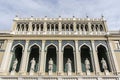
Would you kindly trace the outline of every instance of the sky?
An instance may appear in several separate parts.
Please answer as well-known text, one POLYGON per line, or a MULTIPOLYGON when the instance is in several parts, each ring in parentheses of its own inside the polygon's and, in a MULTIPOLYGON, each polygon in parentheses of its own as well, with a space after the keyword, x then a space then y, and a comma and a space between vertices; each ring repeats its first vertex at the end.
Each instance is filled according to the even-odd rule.
POLYGON ((13 22, 13 20, 17 14, 19 18, 20 17, 30 17, 30 16, 43 18, 44 17, 46 16, 52 18, 58 18, 60 16, 64 18, 70 18, 74 16, 78 18, 85 18, 86 16, 86 15, 90 17, 88 18, 100 18, 102 14, 107 21, 107 25, 109 30, 120 30, 120 0, 0 0, 0 30, 2 30, 6 31, 11 30, 13 22))

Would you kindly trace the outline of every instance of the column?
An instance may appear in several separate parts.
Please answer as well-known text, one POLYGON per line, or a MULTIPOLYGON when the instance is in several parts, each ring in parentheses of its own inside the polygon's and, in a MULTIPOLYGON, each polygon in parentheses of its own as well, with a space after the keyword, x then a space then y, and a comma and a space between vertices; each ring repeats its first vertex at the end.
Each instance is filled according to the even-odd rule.
POLYGON ((120 71, 118 64, 118 61, 115 59, 117 59, 114 53, 113 46, 112 45, 112 41, 110 40, 108 40, 108 44, 110 47, 109 48, 111 49, 111 53, 112 57, 111 55, 113 63, 116 70, 115 73, 119 73, 120 71))
POLYGON ((92 32, 91 25, 90 21, 89 23, 88 21, 88 26, 89 32, 92 32))
POLYGON ((103 22, 103 31, 108 32, 108 29, 107 24, 105 19, 103 22))
POLYGON ((52 24, 54 25, 54 33, 56 30, 56 24, 52 24))
POLYGON ((61 48, 62 46, 62 42, 63 41, 59 40, 59 47, 58 60, 58 75, 62 75, 63 71, 63 53, 61 48))
POLYGON ((12 30, 15 31, 16 31, 17 26, 17 22, 15 21, 14 20, 12 30))
POLYGON ((28 54, 29 56, 28 52, 28 48, 29 42, 27 39, 25 46, 24 52, 21 54, 23 54, 21 60, 20 69, 20 73, 21 75, 25 75, 27 71, 27 68, 26 70, 28 61, 27 59, 29 59, 28 54))
POLYGON ((29 25, 28 30, 29 34, 32 34, 32 22, 29 22, 29 25))
POLYGON ((39 75, 44 75, 45 73, 45 64, 46 64, 45 60, 46 62, 45 57, 45 49, 44 51, 45 47, 45 40, 42 40, 42 48, 40 57, 40 61, 39 65, 40 63, 39 70, 40 68, 39 75))
POLYGON ((77 64, 76 63, 77 70, 78 71, 76 71, 78 75, 81 75, 82 71, 81 68, 81 64, 80 53, 78 49, 78 40, 75 41, 75 47, 76 45, 75 49, 76 47, 76 53, 75 54, 76 58, 76 62, 77 64))
POLYGON ((46 33, 47 29, 47 24, 48 23, 44 22, 43 27, 43 31, 45 31, 46 33))
POLYGON ((72 31, 70 30, 71 28, 70 29, 71 25, 72 24, 68 24, 68 31, 72 31))
POLYGON ((50 29, 50 33, 52 31, 51 28, 52 28, 50 23, 49 25, 50 29))
POLYGON ((95 65, 96 75, 99 75, 100 71, 100 68, 98 58, 97 52, 95 46, 93 39, 91 42, 92 44, 93 55, 94 54, 93 56, 95 65))
POLYGON ((93 57, 95 57, 93 55, 93 51, 91 49, 90 52, 91 61, 92 65, 91 63, 93 70, 94 73, 95 67, 94 61, 95 61, 93 57))
POLYGON ((80 23, 79 26, 79 33, 82 34, 81 25, 80 23))
POLYGON ((8 39, 7 44, 3 58, 1 65, 1 72, 6 72, 7 71, 8 73, 9 69, 9 66, 8 65, 12 62, 10 61, 9 61, 11 53, 10 55, 11 51, 11 49, 13 41, 14 40, 9 40, 8 39))
POLYGON ((76 28, 76 22, 73 22, 73 28, 74 30, 72 31, 77 31, 76 28))
POLYGON ((58 27, 59 34, 62 34, 62 26, 61 22, 59 22, 58 27))
POLYGON ((61 32, 62 30, 62 25, 60 21, 58 25, 59 30, 57 30, 61 32))

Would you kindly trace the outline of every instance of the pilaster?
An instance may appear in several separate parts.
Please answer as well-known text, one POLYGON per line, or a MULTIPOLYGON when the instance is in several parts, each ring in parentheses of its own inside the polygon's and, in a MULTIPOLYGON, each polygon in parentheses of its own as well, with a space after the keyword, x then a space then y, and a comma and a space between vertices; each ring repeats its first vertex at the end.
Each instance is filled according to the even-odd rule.
POLYGON ((76 64, 77 68, 76 70, 78 71, 76 71, 79 76, 80 74, 81 76, 82 72, 81 68, 82 70, 81 65, 80 53, 78 49, 78 41, 76 39, 75 43, 76 49, 75 57, 76 55, 76 61, 74 61, 78 64, 76 64))
POLYGON ((13 23, 12 31, 16 31, 17 27, 17 22, 15 20, 13 23))
POLYGON ((43 30, 44 31, 46 32, 47 30, 47 23, 45 22, 44 21, 43 30))
POLYGON ((93 53, 94 55, 93 56, 95 64, 95 69, 96 67, 95 71, 96 69, 96 75, 99 75, 100 73, 100 68, 98 58, 97 52, 95 46, 93 39, 91 42, 92 44, 93 53))
POLYGON ((58 75, 62 75, 63 71, 63 55, 61 47, 62 46, 62 42, 63 41, 59 40, 59 47, 58 60, 58 75))
POLYGON ((73 22, 73 28, 74 30, 72 31, 77 31, 76 28, 76 22, 73 22))
POLYGON ((40 61, 39 65, 40 63, 39 70, 40 68, 39 75, 44 75, 45 71, 45 66, 46 62, 45 57, 45 49, 44 51, 45 47, 45 40, 42 40, 42 47, 40 59, 39 63, 40 61))
POLYGON ((27 39, 25 46, 24 53, 23 51, 21 61, 20 70, 20 74, 23 75, 27 72, 26 69, 27 65, 26 67, 27 64, 28 59, 27 61, 28 58, 29 60, 28 56, 29 54, 28 53, 28 49, 29 41, 27 39), (25 66, 25 64, 26 64, 26 65, 25 66))
POLYGON ((94 61, 95 61, 93 57, 95 56, 93 56, 93 52, 94 51, 90 50, 90 55, 92 64, 93 72, 95 71, 95 65, 94 61))
POLYGON ((88 26, 89 32, 92 32, 91 25, 90 21, 89 23, 88 21, 88 26))
POLYGON ((9 61, 11 53, 10 55, 11 51, 11 49, 13 41, 14 40, 8 40, 5 52, 3 58, 1 65, 1 72, 8 72, 8 70, 7 70, 9 66, 8 65, 12 62, 10 61, 9 61))
POLYGON ((32 22, 29 22, 29 30, 27 30, 31 32, 32 30, 32 22))
POLYGON ((120 71, 118 64, 118 61, 115 59, 117 59, 114 53, 113 46, 112 45, 112 41, 108 40, 108 44, 109 44, 111 51, 111 55, 112 53, 111 57, 113 57, 113 60, 116 71, 116 73, 119 73, 120 71))
POLYGON ((62 30, 62 25, 60 21, 58 26, 59 30, 57 30, 61 32, 62 30))

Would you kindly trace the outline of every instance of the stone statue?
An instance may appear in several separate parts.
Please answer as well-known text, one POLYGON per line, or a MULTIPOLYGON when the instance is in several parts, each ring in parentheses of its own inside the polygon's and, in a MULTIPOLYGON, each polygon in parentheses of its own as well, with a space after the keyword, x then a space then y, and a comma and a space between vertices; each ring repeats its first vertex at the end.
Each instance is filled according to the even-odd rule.
POLYGON ((101 61, 102 65, 102 68, 105 70, 107 70, 107 64, 105 60, 104 59, 103 57, 101 61))
POLYGON ((35 58, 33 58, 30 63, 31 63, 31 66, 30 71, 34 71, 35 66, 36 62, 35 63, 35 58))
POLYGON ((17 66, 17 64, 18 62, 16 58, 15 61, 13 63, 12 71, 16 71, 15 70, 17 66))
POLYGON ((49 71, 52 72, 53 70, 53 62, 52 58, 50 58, 49 63, 49 71))
POLYGON ((86 71, 90 69, 90 63, 88 59, 89 58, 86 58, 85 63, 85 65, 86 71))
POLYGON ((71 63, 72 63, 69 57, 66 64, 67 66, 67 72, 72 72, 72 68, 71 63))

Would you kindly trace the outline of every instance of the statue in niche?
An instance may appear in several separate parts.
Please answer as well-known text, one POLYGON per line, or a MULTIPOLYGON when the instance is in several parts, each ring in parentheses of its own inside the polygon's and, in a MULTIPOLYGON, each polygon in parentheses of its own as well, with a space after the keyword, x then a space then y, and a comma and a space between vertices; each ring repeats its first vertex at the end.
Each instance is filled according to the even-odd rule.
POLYGON ((72 72, 72 68, 71 63, 72 63, 69 57, 66 64, 67 66, 67 72, 72 72))
POLYGON ((107 64, 104 58, 102 58, 101 62, 102 64, 102 68, 105 70, 107 70, 107 64))
POLYGON ((15 61, 13 63, 12 71, 15 71, 18 63, 18 60, 16 58, 15 61))
POLYGON ((52 58, 50 58, 49 63, 49 72, 53 72, 53 62, 52 58))
POLYGON ((35 63, 35 58, 33 58, 30 63, 31 63, 31 66, 30 71, 34 71, 35 66, 36 62, 35 63))
POLYGON ((90 63, 88 59, 89 58, 86 58, 85 63, 85 65, 86 71, 90 69, 90 63))

